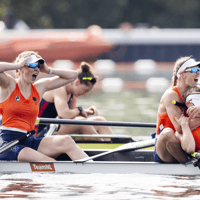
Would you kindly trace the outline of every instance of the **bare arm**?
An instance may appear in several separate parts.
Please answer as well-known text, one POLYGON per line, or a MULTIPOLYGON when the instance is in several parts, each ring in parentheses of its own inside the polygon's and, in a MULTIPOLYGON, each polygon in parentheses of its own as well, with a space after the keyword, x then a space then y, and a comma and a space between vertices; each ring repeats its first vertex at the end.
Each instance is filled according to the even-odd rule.
POLYGON ((172 103, 173 100, 180 101, 180 100, 176 92, 172 91, 169 90, 166 94, 164 98, 164 102, 163 103, 166 109, 166 111, 170 119, 170 120, 174 126, 177 132, 181 132, 181 128, 179 124, 176 122, 175 117, 180 118, 181 114, 182 114, 181 109, 177 106, 173 104, 172 103))
POLYGON ((194 118, 193 118, 189 120, 189 126, 191 130, 192 131, 200 126, 200 118, 198 117, 194 118))
POLYGON ((28 57, 25 58, 20 61, 22 62, 16 63, 0 62, 0 86, 4 88, 8 88, 12 80, 14 83, 14 79, 9 75, 5 73, 6 71, 19 69, 23 67, 24 66, 26 61, 28 57))
MULTIPOLYGON (((195 141, 190 129, 189 124, 189 118, 184 116, 183 113, 180 118, 175 118, 176 122, 181 126, 182 130, 182 135, 180 136, 179 134, 179 138, 181 142, 181 146, 183 150, 189 154, 191 154, 195 152, 195 141)), ((178 134, 177 132, 176 134, 178 134)))
POLYGON ((190 102, 186 102, 187 108, 188 106, 187 113, 188 115, 190 120, 189 121, 189 125, 191 130, 193 130, 199 127, 200 125, 200 106, 194 106, 194 104, 190 102))
POLYGON ((77 116, 79 115, 80 111, 75 107, 74 109, 70 109, 67 102, 67 94, 64 88, 65 87, 61 87, 61 88, 56 89, 52 91, 46 92, 45 95, 52 92, 54 98, 53 100, 59 117, 68 119, 72 119, 77 116))
POLYGON ((82 110, 81 114, 79 110, 78 111, 79 111, 77 115, 77 111, 76 112, 77 108, 77 99, 74 95, 70 105, 69 110, 69 112, 68 110, 71 119, 73 119, 79 116, 83 116, 85 118, 89 117, 88 116, 86 112, 84 111, 86 110, 82 110))
MULTIPOLYGON (((78 108, 75 106, 73 109, 69 108, 67 101, 68 101, 68 97, 66 91, 64 87, 60 87, 60 88, 55 89, 44 93, 43 97, 46 101, 50 102, 54 102, 56 109, 57 112, 59 117, 67 119, 72 119, 78 116, 79 116, 80 112, 78 108)), ((71 104, 76 105, 76 98, 73 98, 72 101, 73 103, 71 104)))
MULTIPOLYGON (((53 69, 52 72, 52 74, 56 76, 49 78, 44 78, 40 79, 34 84, 38 91, 40 95, 41 98, 45 92, 51 90, 58 88, 73 81, 77 78, 78 74, 76 71, 72 70, 57 69, 53 69)), ((47 69, 46 69, 42 71, 48 73, 50 69, 49 70, 47 66, 47 69)))

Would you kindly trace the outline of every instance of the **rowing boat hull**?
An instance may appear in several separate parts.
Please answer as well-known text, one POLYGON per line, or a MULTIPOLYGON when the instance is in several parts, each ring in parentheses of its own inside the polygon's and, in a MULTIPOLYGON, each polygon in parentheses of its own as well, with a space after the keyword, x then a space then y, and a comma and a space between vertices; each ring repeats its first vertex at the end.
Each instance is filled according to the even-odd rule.
POLYGON ((164 164, 152 162, 116 162, 100 161, 81 163, 74 163, 71 161, 67 161, 45 162, 12 162, 2 161, 0 164, 0 173, 23 173, 38 172, 65 173, 88 174, 94 173, 109 174, 113 173, 122 174, 138 173, 147 174, 173 175, 190 175, 194 176, 196 175, 200 175, 200 171, 198 167, 194 167, 192 163, 188 164, 164 164))
MULTIPOLYGON (((173 175, 200 175, 200 171, 198 167, 194 167, 192 163, 186 164, 164 164, 153 162, 153 150, 138 150, 134 151, 130 151, 118 152, 95 159, 93 162, 77 163, 70 161, 69 157, 63 156, 59 157, 56 162, 29 162, 7 161, 0 161, 0 173, 25 173, 36 172, 64 173, 90 174, 92 173, 111 174, 109 173, 126 174, 135 173, 150 174, 173 175)), ((85 152, 90 156, 92 156, 103 152, 107 150, 86 150, 85 152)))

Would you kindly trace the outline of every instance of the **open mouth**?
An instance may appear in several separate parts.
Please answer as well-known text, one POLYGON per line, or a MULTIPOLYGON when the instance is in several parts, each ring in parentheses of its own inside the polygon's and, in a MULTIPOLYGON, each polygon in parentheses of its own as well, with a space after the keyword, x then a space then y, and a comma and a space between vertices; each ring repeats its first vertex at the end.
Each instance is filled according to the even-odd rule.
POLYGON ((33 74, 32 76, 35 80, 37 78, 37 74, 33 74))
POLYGON ((194 79, 195 82, 198 83, 198 79, 194 79))

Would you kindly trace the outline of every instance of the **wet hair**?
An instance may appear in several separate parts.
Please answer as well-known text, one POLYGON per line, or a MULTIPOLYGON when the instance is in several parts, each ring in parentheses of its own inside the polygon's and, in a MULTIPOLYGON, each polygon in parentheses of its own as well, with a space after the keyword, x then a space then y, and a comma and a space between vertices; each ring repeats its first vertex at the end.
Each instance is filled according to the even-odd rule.
MULTIPOLYGON (((33 55, 33 54, 37 56, 38 56, 40 55, 36 52, 32 51, 25 51, 21 53, 16 57, 16 58, 14 62, 14 63, 18 63, 20 60, 26 56, 33 55)), ((16 77, 20 76, 19 75, 19 71, 17 68, 16 73, 16 77)))
POLYGON ((89 86, 89 84, 95 85, 94 84, 96 83, 97 79, 97 77, 95 77, 93 72, 92 70, 92 66, 85 62, 81 62, 80 67, 81 68, 77 70, 78 72, 78 79, 79 79, 81 84, 85 84, 85 85, 89 86))
POLYGON ((176 86, 177 84, 178 76, 177 78, 177 73, 182 64, 190 58, 192 57, 190 56, 186 57, 182 57, 178 59, 177 60, 175 63, 173 71, 173 77, 172 78, 173 86, 176 86))

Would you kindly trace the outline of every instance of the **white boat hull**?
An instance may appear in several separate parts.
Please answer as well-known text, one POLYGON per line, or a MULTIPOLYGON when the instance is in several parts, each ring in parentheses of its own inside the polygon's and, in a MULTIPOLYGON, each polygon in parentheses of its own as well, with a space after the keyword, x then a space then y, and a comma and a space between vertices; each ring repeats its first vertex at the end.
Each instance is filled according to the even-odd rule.
POLYGON ((121 162, 109 161, 111 162, 103 161, 98 161, 82 163, 74 163, 71 161, 67 161, 45 162, 33 162, 35 163, 27 162, 16 162, 0 161, 0 173, 17 173, 21 172, 22 173, 37 172, 66 173, 71 173, 86 174, 97 173, 108 174, 112 173, 123 174, 137 173, 148 174, 173 175, 200 175, 200 170, 198 167, 194 167, 192 163, 188 164, 164 164, 152 162, 121 162))

